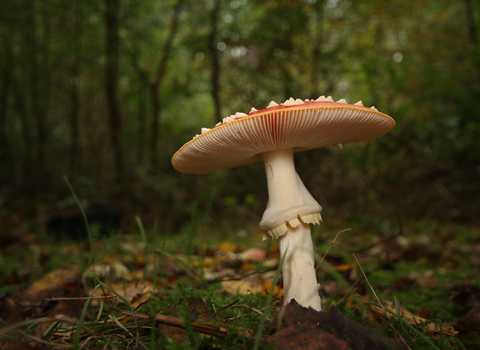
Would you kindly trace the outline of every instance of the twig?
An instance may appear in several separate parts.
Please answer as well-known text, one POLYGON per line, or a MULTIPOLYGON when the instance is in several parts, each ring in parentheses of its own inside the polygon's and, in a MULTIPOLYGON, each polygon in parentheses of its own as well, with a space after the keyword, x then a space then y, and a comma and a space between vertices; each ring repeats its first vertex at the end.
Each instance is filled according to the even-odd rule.
POLYGON ((240 301, 239 300, 238 298, 237 300, 232 303, 228 305, 223 307, 212 316, 212 318, 213 318, 219 314, 221 312, 226 309, 231 307, 240 301))
POLYGON ((347 231, 351 231, 351 228, 347 228, 349 229, 345 229, 337 233, 334 239, 320 261, 315 270, 316 272, 320 266, 331 248, 334 244, 338 236, 342 233, 347 231))
MULTIPOLYGON (((161 315, 156 315, 152 317, 147 315, 126 311, 121 311, 123 314, 131 316, 145 319, 154 320, 161 324, 178 328, 185 329, 185 322, 177 318, 161 315)), ((192 328, 196 331, 202 333, 219 337, 227 337, 228 333, 226 329, 222 327, 216 328, 209 326, 191 322, 192 328)))
MULTIPOLYGON (((224 327, 217 328, 192 322, 191 324, 193 329, 198 332, 206 334, 213 335, 219 337, 227 337, 228 335, 227 331, 224 327)), ((179 328, 185 329, 185 322, 179 319, 165 316, 161 315, 156 315, 153 319, 159 323, 179 328)))
POLYGON ((106 296, 94 297, 88 298, 90 297, 60 297, 44 298, 45 301, 71 301, 92 299, 98 299, 113 298, 117 298, 117 296, 116 295, 112 295, 110 296, 106 296))
MULTIPOLYGON (((262 316, 263 316, 263 312, 261 310, 254 308, 251 307, 247 305, 236 305, 231 308, 247 308, 256 313, 262 316)), ((269 322, 271 321, 267 316, 267 321, 269 322)))

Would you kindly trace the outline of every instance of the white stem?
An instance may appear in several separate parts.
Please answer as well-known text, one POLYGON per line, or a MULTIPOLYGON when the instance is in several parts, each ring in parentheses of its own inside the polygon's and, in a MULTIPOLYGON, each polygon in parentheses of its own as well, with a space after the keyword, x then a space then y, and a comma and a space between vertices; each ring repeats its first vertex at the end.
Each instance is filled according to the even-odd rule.
POLYGON ((284 150, 281 150, 263 153, 264 164, 266 173, 269 196, 269 208, 274 207, 276 211, 282 210, 302 203, 300 191, 301 192, 303 184, 299 179, 295 169, 293 158, 293 149, 288 149, 284 150))
MULTIPOLYGON (((294 299, 301 305, 320 311, 321 307, 320 299, 314 266, 313 247, 310 226, 299 221, 295 228, 286 223, 287 232, 280 237, 280 253, 282 258, 286 253, 282 270, 284 285, 284 306, 294 299)), ((264 153, 264 161, 268 184, 269 200, 262 222, 268 222, 270 218, 275 217, 278 213, 287 212, 284 220, 288 222, 297 217, 295 207, 312 207, 315 211, 319 206, 305 187, 295 170, 293 159, 293 149, 281 150, 264 153)))
POLYGON ((311 237, 310 225, 306 224, 302 224, 294 228, 290 228, 287 233, 279 238, 279 245, 281 257, 285 256, 282 271, 284 287, 283 291, 284 305, 288 304, 293 298, 301 305, 305 307, 311 307, 317 311, 321 311, 321 300, 318 292, 319 286, 317 283, 316 275, 314 267, 313 244, 311 237))
POLYGON ((277 213, 293 207, 301 206, 306 207, 311 207, 313 211, 322 209, 306 188, 295 170, 293 155, 293 149, 285 149, 283 150, 273 151, 264 153, 263 157, 267 180, 269 199, 268 205, 263 217, 264 221, 268 217, 273 216, 277 213))

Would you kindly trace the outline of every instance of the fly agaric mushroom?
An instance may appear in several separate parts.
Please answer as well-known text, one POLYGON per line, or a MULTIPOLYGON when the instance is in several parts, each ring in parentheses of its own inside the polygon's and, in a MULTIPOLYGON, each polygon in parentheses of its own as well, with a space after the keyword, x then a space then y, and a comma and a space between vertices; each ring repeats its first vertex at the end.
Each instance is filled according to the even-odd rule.
POLYGON ((239 113, 228 117, 211 129, 203 128, 201 134, 196 136, 177 151, 172 160, 173 167, 182 172, 196 174, 204 174, 219 170, 231 168, 263 160, 267 176, 269 200, 260 225, 267 238, 278 238, 281 257, 285 256, 282 272, 284 287, 284 306, 294 299, 301 305, 320 311, 321 305, 314 265, 313 244, 311 236, 310 224, 319 224, 321 220, 321 207, 308 191, 295 170, 293 157, 293 153, 330 145, 371 140, 387 133, 395 126, 395 120, 373 108, 364 107, 360 101, 353 105, 347 103, 344 99, 334 102, 332 98, 322 96, 315 101, 295 99, 291 98, 280 105, 272 101, 265 109, 259 110, 252 108, 249 114, 239 113))

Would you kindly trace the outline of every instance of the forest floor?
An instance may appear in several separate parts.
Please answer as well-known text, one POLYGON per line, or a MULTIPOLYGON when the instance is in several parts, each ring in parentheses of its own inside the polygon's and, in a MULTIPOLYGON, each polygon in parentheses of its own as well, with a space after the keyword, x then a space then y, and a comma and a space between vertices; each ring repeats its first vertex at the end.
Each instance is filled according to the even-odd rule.
POLYGON ((480 349, 480 227, 473 225, 442 225, 430 222, 405 223, 399 226, 362 224, 347 230, 343 223, 314 227, 312 231, 317 250, 317 273, 324 312, 318 313, 290 303, 280 319, 279 312, 282 297, 280 263, 277 241, 262 241, 260 232, 255 227, 229 232, 217 232, 206 227, 189 226, 181 233, 174 235, 144 231, 138 220, 138 232, 82 241, 59 240, 50 236, 27 234, 21 240, 2 247, 0 253, 0 349, 54 349, 58 348, 95 349, 271 349, 276 347, 284 349, 356 349, 369 344, 368 349, 480 349))

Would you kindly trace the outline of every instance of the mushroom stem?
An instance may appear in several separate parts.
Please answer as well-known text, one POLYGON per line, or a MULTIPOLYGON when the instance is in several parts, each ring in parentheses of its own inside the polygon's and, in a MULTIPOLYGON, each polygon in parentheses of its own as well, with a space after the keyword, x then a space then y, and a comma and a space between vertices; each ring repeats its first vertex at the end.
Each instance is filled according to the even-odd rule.
POLYGON ((266 211, 280 211, 292 207, 306 204, 310 202, 316 202, 306 188, 295 170, 293 155, 293 148, 285 149, 263 153, 263 158, 267 177, 269 197, 269 205, 266 211))
POLYGON ((301 223, 311 223, 318 224, 321 220, 321 207, 308 191, 295 170, 293 158, 293 148, 262 153, 267 177, 269 200, 261 221, 260 226, 270 238, 278 238, 288 231, 287 223, 292 227, 296 227, 301 223))
POLYGON ((280 240, 280 251, 281 257, 285 256, 282 271, 284 283, 284 306, 294 299, 301 305, 305 307, 311 307, 317 311, 321 311, 321 306, 314 266, 313 245, 309 224, 303 222, 301 213, 318 212, 321 208, 305 187, 295 170, 293 158, 293 149, 285 149, 263 153, 264 163, 267 177, 269 197, 267 208, 263 216, 261 226, 269 226, 273 228, 277 225, 285 226, 286 232, 278 235, 280 240))
POLYGON ((321 300, 318 292, 319 286, 317 283, 316 275, 314 267, 313 244, 311 237, 310 224, 302 224, 294 228, 289 228, 288 232, 279 238, 279 245, 281 257, 285 256, 282 272, 284 287, 283 292, 284 302, 284 306, 294 299, 301 305, 305 307, 311 307, 317 311, 321 311, 321 300))

